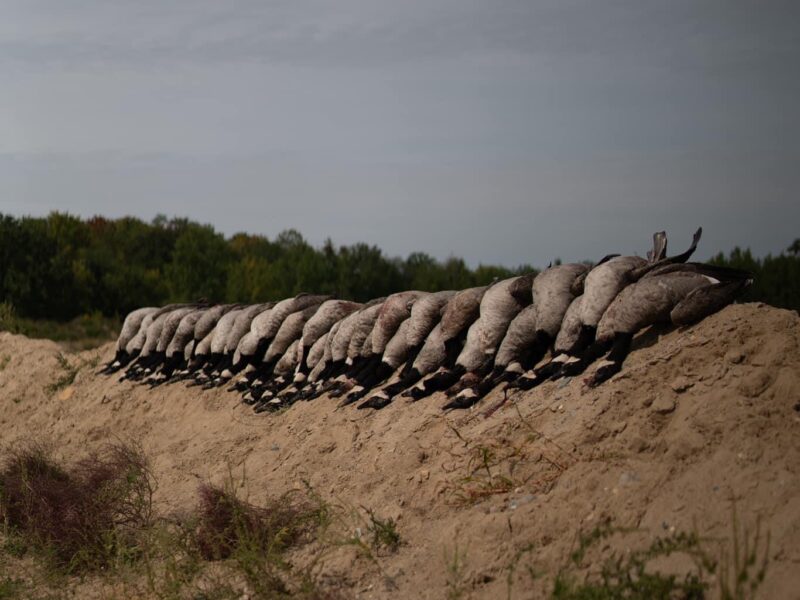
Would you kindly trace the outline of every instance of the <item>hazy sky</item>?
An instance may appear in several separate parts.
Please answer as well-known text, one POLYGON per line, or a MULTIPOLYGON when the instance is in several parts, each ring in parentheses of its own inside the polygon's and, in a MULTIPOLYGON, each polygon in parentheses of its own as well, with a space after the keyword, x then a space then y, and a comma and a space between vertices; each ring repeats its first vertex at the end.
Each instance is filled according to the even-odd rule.
POLYGON ((800 233, 800 1, 380 0, 0 0, 0 213, 41 215, 55 209, 81 215, 189 216, 229 234, 242 230, 271 236, 294 226, 316 245, 329 236, 337 243, 370 242, 397 256, 419 249, 440 258, 461 255, 470 262, 545 265, 551 258, 592 259, 613 251, 645 253, 652 230, 667 229, 673 250, 683 250, 697 224, 706 229, 698 258, 741 244, 761 254, 783 250, 800 233))

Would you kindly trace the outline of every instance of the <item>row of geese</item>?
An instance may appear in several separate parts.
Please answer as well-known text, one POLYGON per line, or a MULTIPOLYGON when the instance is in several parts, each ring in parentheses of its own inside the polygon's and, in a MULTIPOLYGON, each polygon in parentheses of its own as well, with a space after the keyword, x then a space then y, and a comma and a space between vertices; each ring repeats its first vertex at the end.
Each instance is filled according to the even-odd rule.
POLYGON ((593 388, 620 371, 636 333, 658 322, 685 326, 725 307, 752 282, 751 273, 688 261, 696 248, 703 229, 698 229, 687 252, 667 258, 667 234, 657 231, 647 257, 608 255, 593 266, 580 263, 552 265, 537 275, 522 275, 463 290, 434 292, 405 291, 363 303, 304 293, 281 301, 251 305, 229 304, 177 304, 135 310, 126 317, 117 343, 115 359, 100 371, 108 374, 125 369, 122 377, 155 386, 181 381, 207 388, 231 384, 257 412, 274 410, 325 394, 344 398, 343 404, 359 403, 358 408, 382 409, 399 396, 418 400, 437 391, 447 392, 446 410, 471 407, 501 383, 508 390, 529 390, 547 380, 582 374, 592 363, 599 363, 584 381, 593 388))

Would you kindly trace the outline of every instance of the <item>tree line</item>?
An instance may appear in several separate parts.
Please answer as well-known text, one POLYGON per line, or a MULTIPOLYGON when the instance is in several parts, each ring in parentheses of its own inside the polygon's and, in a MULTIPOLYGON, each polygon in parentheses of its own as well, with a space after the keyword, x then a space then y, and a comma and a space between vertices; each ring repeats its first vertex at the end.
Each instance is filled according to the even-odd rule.
POLYGON ((67 214, 54 212, 43 218, 0 215, 0 302, 11 306, 18 316, 33 319, 68 320, 80 315, 98 312, 106 316, 123 315, 137 307, 203 299, 213 302, 235 302, 252 303, 285 298, 303 291, 331 294, 341 298, 363 301, 405 289, 425 290, 460 289, 534 270, 529 264, 514 269, 483 265, 471 270, 460 257, 441 262, 424 253, 414 252, 405 259, 387 257, 377 246, 360 243, 336 247, 330 239, 320 248, 312 247, 296 229, 282 232, 276 238, 240 233, 227 238, 212 227, 181 218, 159 216, 149 223, 133 217, 114 219, 95 217, 86 220, 67 214))
MULTIPOLYGON (((418 251, 403 259, 386 256, 378 247, 362 243, 336 246, 329 239, 319 248, 312 247, 297 230, 286 230, 271 240, 264 236, 241 233, 226 237, 209 226, 181 218, 156 217, 150 223, 131 217, 112 219, 97 216, 86 220, 67 214, 54 212, 46 217, 17 217, 0 214, 0 300, 23 317, 34 319, 69 320, 82 314, 123 315, 137 307, 203 299, 213 302, 258 302, 285 298, 303 291, 331 294, 341 298, 363 301, 406 289, 431 291, 466 288, 517 274, 537 271, 530 264, 511 269, 487 264, 470 269, 461 258, 452 257, 442 262, 418 251)), ((746 299, 757 300, 800 310, 800 239, 781 255, 757 259, 748 251, 737 248, 728 255, 718 254, 712 262, 752 270, 757 278, 746 299)))

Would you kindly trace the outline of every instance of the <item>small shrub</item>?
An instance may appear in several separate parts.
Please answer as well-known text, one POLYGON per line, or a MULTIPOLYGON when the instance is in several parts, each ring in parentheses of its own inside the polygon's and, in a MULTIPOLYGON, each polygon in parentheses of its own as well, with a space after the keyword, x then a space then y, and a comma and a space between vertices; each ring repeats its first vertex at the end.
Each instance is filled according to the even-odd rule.
POLYGON ((103 568, 116 561, 133 559, 140 551, 138 537, 151 523, 153 481, 146 461, 139 449, 120 444, 107 447, 103 453, 91 455, 68 470, 56 463, 44 446, 33 446, 12 452, 0 475, 0 516, 7 528, 25 544, 36 549, 60 569, 71 573, 103 568))

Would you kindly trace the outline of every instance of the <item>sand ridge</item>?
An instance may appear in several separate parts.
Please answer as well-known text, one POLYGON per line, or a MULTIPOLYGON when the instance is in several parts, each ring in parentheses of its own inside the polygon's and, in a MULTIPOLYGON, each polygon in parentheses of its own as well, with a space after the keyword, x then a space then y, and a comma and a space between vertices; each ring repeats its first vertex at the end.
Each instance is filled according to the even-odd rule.
POLYGON ((52 388, 62 374, 57 344, 0 332, 0 448, 31 438, 51 440, 68 461, 116 438, 139 440, 152 461, 159 484, 156 498, 159 511, 167 512, 192 506, 199 481, 223 482, 230 470, 245 471, 251 500, 303 486, 306 481, 323 496, 396 519, 404 544, 396 554, 381 557, 381 575, 370 562, 347 548, 329 557, 322 568, 346 581, 356 598, 444 598, 447 588, 447 560, 457 546, 465 556, 463 577, 468 598, 506 597, 508 566, 522 549, 532 547, 525 557, 542 576, 535 579, 514 576, 513 598, 539 598, 549 593, 553 574, 563 565, 577 534, 607 519, 651 537, 700 526, 704 535, 729 538, 733 503, 742 522, 771 532, 770 563, 762 593, 765 598, 792 598, 800 586, 800 316, 761 304, 732 305, 692 327, 649 331, 639 336, 621 374, 596 389, 587 389, 579 378, 548 383, 515 397, 488 419, 481 413, 503 395, 498 389, 471 411, 442 413, 442 393, 415 403, 403 399, 378 412, 337 408, 338 401, 325 397, 297 404, 282 413, 254 415, 233 392, 169 385, 153 389, 93 373, 113 356, 113 345, 65 357, 78 371, 73 383, 57 391, 52 388))

